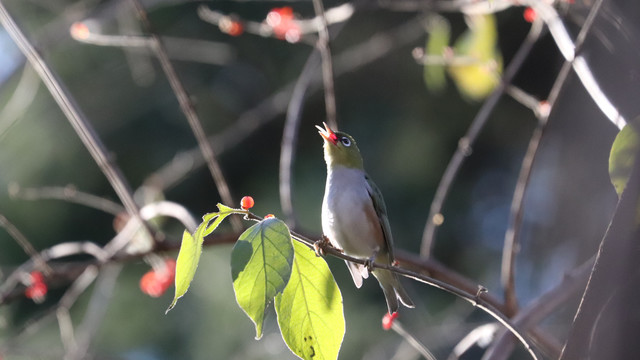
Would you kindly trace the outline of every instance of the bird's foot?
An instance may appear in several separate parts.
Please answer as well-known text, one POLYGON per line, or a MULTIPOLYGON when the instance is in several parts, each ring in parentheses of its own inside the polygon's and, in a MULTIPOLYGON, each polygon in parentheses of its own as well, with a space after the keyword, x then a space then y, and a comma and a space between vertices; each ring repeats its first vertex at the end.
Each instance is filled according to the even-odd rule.
POLYGON ((323 257, 326 253, 326 249, 330 246, 331 246, 328 238, 324 234, 321 239, 314 242, 313 247, 317 257, 323 257))
POLYGON ((365 260, 364 265, 370 274, 374 269, 373 268, 373 264, 378 254, 378 251, 375 251, 372 255, 372 256, 365 260))

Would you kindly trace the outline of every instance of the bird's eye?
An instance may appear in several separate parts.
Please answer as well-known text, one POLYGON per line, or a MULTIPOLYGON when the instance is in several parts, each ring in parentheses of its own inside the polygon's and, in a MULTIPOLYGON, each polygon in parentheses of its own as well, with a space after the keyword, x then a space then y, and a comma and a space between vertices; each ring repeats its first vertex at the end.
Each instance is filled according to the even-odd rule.
POLYGON ((349 147, 351 144, 351 142, 349 138, 345 137, 344 136, 341 140, 342 144, 347 147, 349 147))

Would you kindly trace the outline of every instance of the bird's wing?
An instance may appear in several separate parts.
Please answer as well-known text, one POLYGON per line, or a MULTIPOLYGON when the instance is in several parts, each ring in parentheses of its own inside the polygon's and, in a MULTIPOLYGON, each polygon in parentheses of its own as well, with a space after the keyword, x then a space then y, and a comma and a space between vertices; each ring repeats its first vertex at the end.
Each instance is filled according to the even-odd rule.
POLYGON ((393 239, 389 222, 385 203, 381 192, 374 182, 370 178, 366 173, 365 176, 367 186, 367 190, 371 199, 375 210, 380 222, 383 232, 386 248, 387 246, 390 265, 394 262, 393 245, 393 239))

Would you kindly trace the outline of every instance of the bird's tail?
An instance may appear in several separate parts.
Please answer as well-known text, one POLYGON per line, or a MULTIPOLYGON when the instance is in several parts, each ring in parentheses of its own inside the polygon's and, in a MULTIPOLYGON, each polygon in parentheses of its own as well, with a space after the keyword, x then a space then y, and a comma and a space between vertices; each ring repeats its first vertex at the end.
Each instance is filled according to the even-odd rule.
POLYGON ((390 271, 381 269, 375 269, 372 273, 378 280, 385 296, 388 307, 389 313, 397 312, 400 303, 409 308, 414 308, 415 306, 399 280, 396 274, 390 271))

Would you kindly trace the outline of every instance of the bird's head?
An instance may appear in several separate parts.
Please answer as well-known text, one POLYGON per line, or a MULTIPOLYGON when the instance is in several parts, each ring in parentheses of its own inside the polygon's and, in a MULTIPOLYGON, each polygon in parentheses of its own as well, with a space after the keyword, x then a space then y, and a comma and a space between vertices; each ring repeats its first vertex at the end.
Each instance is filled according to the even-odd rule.
POLYGON ((324 128, 316 126, 324 140, 324 152, 325 160, 329 168, 331 168, 336 165, 340 165, 345 167, 352 168, 363 169, 363 161, 360 152, 354 139, 348 134, 341 132, 335 132, 324 122, 324 128))

